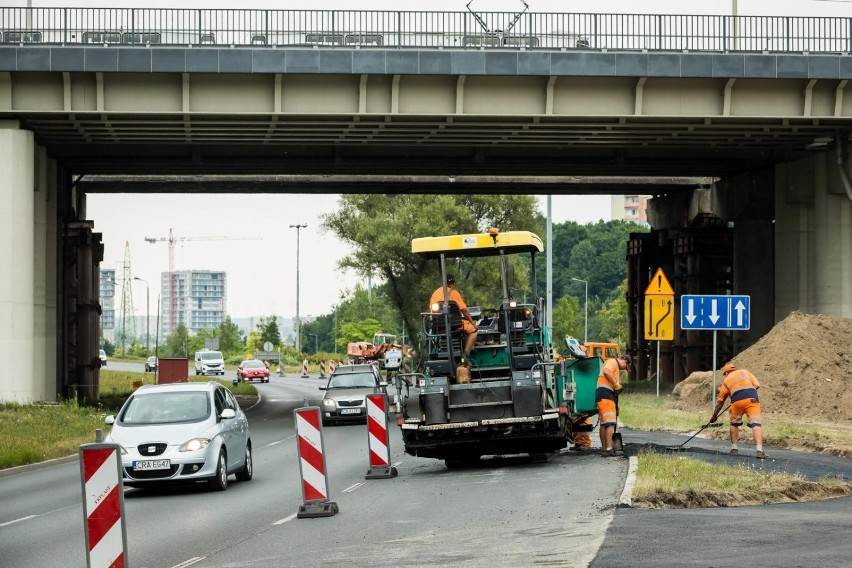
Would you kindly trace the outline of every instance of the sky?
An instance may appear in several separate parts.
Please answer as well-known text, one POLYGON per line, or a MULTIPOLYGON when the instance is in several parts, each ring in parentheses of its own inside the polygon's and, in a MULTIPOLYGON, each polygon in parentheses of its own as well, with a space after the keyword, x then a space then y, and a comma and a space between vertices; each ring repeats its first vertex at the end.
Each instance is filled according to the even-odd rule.
MULTIPOLYGON (((276 314, 291 318, 296 312, 296 232, 289 224, 308 224, 300 230, 299 311, 302 318, 329 313, 344 291, 352 289, 358 281, 357 275, 336 270, 337 261, 349 251, 340 240, 321 231, 321 216, 336 208, 337 195, 147 195, 101 194, 88 196, 88 217, 95 221, 95 230, 102 233, 105 246, 104 268, 120 268, 128 243, 133 275, 149 282, 152 314, 156 309, 156 298, 160 291, 160 274, 168 269, 168 248, 166 242, 147 243, 144 237, 166 238, 171 227, 177 237, 229 237, 221 240, 188 240, 176 244, 176 270, 227 270, 227 311, 233 318, 276 314)), ((562 0, 526 0, 533 12, 570 12, 694 14, 730 14, 735 4, 740 15, 793 15, 852 16, 852 3, 842 0, 706 0, 697 3, 680 0, 602 0, 581 3, 562 0)), ((396 1, 382 0, 315 0, 285 4, 287 9, 312 9, 465 11, 465 0, 396 1)), ((235 8, 234 0, 28 0, 32 7, 102 7, 235 8)), ((553 223, 572 221, 587 223, 610 218, 610 196, 559 196, 553 198, 553 223)), ((473 0, 471 8, 480 11, 514 11, 522 9, 521 0, 473 0)), ((280 9, 285 6, 280 0, 241 0, 239 8, 280 9)), ((137 280, 133 286, 134 303, 140 316, 144 313, 146 286, 137 280)), ((0 0, 4 6, 27 6, 27 0, 0 0)), ((540 197, 541 209, 545 213, 545 198, 540 197)))

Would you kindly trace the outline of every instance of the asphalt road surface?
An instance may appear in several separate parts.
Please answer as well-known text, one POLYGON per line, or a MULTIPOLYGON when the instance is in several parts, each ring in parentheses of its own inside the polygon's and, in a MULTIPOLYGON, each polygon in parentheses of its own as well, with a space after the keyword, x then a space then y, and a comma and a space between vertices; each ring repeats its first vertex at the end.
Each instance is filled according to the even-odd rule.
MULTIPOLYGON (((398 428, 390 426, 392 459, 400 475, 394 479, 364 480, 368 467, 366 426, 362 424, 324 428, 324 448, 328 466, 330 498, 341 508, 337 516, 314 519, 295 518, 302 499, 293 410, 305 403, 317 404, 322 393, 318 390, 321 380, 274 376, 269 384, 257 385, 264 401, 248 411, 254 448, 255 478, 249 482, 232 481, 225 493, 211 493, 202 488, 155 490, 127 489, 125 497, 129 565, 135 568, 313 566, 339 564, 358 566, 588 566, 602 544, 626 476, 627 460, 561 452, 548 461, 535 463, 525 457, 484 460, 478 467, 450 471, 439 461, 404 455, 398 428)), ((0 566, 16 568, 86 566, 79 466, 76 460, 0 479, 0 566)))

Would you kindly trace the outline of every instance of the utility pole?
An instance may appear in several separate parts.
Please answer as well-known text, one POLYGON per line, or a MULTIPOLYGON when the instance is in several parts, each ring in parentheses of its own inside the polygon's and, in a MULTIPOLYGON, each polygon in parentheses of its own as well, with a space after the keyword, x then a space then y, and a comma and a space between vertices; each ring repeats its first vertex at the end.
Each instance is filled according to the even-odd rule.
POLYGON ((297 224, 288 226, 291 228, 295 228, 297 232, 296 269, 296 304, 295 327, 296 336, 295 341, 295 346, 297 353, 301 353, 301 348, 300 337, 301 331, 300 326, 299 305, 300 299, 299 295, 300 291, 299 281, 300 283, 299 266, 300 244, 300 228, 307 228, 307 224, 297 224))
POLYGON ((144 283, 146 287, 146 355, 150 354, 150 311, 149 290, 149 286, 148 281, 144 279, 139 277, 133 277, 134 280, 140 281, 144 283))
POLYGON ((129 242, 126 241, 124 259, 122 264, 121 285, 122 290, 121 301, 121 315, 122 319, 121 330, 121 351, 122 355, 126 354, 126 322, 128 317, 134 317, 134 311, 131 285, 131 265, 129 247, 129 242))

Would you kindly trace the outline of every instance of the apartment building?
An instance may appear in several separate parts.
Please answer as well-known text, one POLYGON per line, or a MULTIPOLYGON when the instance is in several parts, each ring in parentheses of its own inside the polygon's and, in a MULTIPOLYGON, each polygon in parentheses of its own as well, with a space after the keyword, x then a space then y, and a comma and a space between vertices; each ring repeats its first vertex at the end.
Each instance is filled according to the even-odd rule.
POLYGON ((161 274, 162 299, 161 312, 161 335, 165 336, 171 333, 181 324, 185 325, 192 335, 203 329, 217 328, 224 320, 226 313, 226 271, 197 270, 175 271, 171 285, 168 271, 161 274))

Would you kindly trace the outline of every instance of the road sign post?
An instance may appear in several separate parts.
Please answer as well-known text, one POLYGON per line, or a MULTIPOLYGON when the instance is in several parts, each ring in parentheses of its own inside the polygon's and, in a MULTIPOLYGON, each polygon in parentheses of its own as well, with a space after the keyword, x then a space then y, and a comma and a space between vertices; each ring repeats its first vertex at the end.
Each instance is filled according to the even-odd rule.
POLYGON ((660 374, 660 341, 673 341, 674 333, 674 291, 672 287, 661 268, 658 268, 645 290, 644 313, 644 320, 645 340, 657 340, 656 375, 656 396, 659 397, 660 374))
POLYGON ((750 295, 682 295, 681 300, 681 311, 680 318, 681 328, 685 330, 713 330, 712 387, 711 402, 715 407, 716 384, 717 330, 750 330, 750 295))

